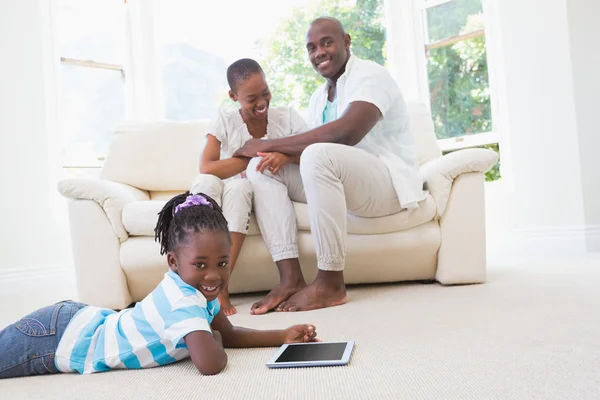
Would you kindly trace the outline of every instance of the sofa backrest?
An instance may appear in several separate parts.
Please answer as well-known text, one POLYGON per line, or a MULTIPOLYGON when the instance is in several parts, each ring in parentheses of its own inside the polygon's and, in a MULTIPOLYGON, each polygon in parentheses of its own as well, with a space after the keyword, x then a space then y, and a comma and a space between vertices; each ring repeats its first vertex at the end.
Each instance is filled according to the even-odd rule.
POLYGON ((417 150, 419 165, 442 156, 442 153, 437 143, 437 138, 435 134, 432 118, 427 107, 424 103, 409 102, 407 105, 411 129, 417 150))
POLYGON ((208 121, 201 120, 185 122, 166 121, 156 122, 125 122, 116 127, 101 174, 101 178, 126 184, 141 189, 151 191, 184 191, 189 189, 198 173, 199 167, 199 156, 202 150, 208 125, 208 121))
MULTIPOLYGON (((185 122, 166 121, 156 122, 123 122, 115 130, 101 174, 101 178, 122 183, 151 192, 183 192, 190 188, 199 171, 199 159, 204 143, 209 121, 200 120, 185 122)), ((418 153, 419 165, 442 155, 437 143, 432 121, 426 106, 419 103, 408 103, 408 112, 418 153)))

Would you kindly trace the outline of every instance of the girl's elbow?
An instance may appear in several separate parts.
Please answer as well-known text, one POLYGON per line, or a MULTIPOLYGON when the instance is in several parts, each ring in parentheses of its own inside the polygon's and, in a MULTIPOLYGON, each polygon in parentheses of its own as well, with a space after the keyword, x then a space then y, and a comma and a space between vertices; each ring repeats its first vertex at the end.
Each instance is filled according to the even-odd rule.
POLYGON ((219 373, 226 367, 227 363, 227 357, 224 353, 223 357, 219 357, 219 359, 215 360, 213 358, 212 362, 195 363, 196 369, 203 375, 215 375, 219 373))
POLYGON ((211 171, 212 169, 205 164, 201 164, 199 170, 200 174, 212 174, 211 171))
POLYGON ((224 368, 224 366, 213 366, 209 367, 205 366, 196 366, 197 370, 201 373, 200 374, 209 376, 212 375, 216 375, 221 372, 224 368))

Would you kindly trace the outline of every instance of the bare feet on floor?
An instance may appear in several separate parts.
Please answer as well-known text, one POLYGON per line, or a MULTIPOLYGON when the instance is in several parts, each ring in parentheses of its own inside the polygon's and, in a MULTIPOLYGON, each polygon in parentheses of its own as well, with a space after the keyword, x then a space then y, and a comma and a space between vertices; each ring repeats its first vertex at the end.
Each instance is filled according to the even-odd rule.
POLYGON ((342 278, 340 282, 337 278, 334 282, 317 277, 314 282, 292 296, 287 300, 277 306, 276 311, 283 312, 305 311, 336 306, 346 303, 347 299, 345 286, 342 278))
POLYGON ((221 310, 223 311, 226 316, 230 316, 236 314, 237 312, 236 308, 231 304, 228 291, 227 290, 223 290, 223 291, 219 293, 218 298, 221 310))
POLYGON ((249 312, 254 315, 264 314, 273 309, 299 291, 306 287, 306 284, 303 279, 301 280, 289 283, 283 282, 272 289, 266 297, 259 301, 253 304, 249 312))

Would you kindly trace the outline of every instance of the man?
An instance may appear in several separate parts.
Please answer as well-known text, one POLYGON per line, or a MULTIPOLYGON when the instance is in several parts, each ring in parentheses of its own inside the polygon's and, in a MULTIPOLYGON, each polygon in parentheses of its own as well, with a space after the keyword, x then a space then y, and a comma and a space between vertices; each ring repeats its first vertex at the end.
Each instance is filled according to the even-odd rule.
POLYGON ((347 217, 348 212, 361 217, 379 217, 397 213, 406 208, 416 208, 426 195, 417 162, 405 104, 397 84, 385 68, 373 62, 362 60, 350 54, 351 39, 337 19, 319 18, 311 23, 306 35, 306 47, 312 67, 327 80, 312 96, 309 107, 312 130, 286 138, 267 140, 250 140, 233 155, 250 157, 263 156, 252 160, 246 171, 254 192, 254 207, 261 232, 279 270, 281 282, 263 299, 252 306, 251 313, 262 314, 273 309, 277 311, 302 311, 339 305, 346 301, 346 290, 343 276, 347 217), (311 231, 315 241, 319 272, 315 280, 307 287, 298 261, 297 230, 292 200, 308 203, 311 231), (276 153, 288 155, 290 161, 300 156, 300 165, 288 163, 280 167, 276 153))

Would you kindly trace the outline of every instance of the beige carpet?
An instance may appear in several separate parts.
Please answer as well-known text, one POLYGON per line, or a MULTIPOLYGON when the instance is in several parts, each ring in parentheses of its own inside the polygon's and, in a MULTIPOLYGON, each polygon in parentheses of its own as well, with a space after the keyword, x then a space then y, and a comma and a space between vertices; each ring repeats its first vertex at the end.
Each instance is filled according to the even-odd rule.
POLYGON ((350 365, 342 367, 303 369, 269 370, 264 365, 276 349, 228 350, 229 365, 219 376, 201 377, 189 361, 166 367, 137 371, 117 371, 86 376, 60 375, 16 379, 0 381, 0 399, 7 399, 226 399, 562 399, 600 399, 600 262, 593 260, 574 262, 556 260, 552 262, 497 263, 490 267, 488 283, 483 285, 452 287, 413 284, 357 287, 350 289, 350 303, 337 308, 297 314, 274 314, 258 317, 249 316, 247 312, 254 297, 235 297, 241 313, 232 319, 234 324, 266 328, 283 327, 304 321, 315 323, 321 338, 328 341, 350 339, 357 341, 350 365))

